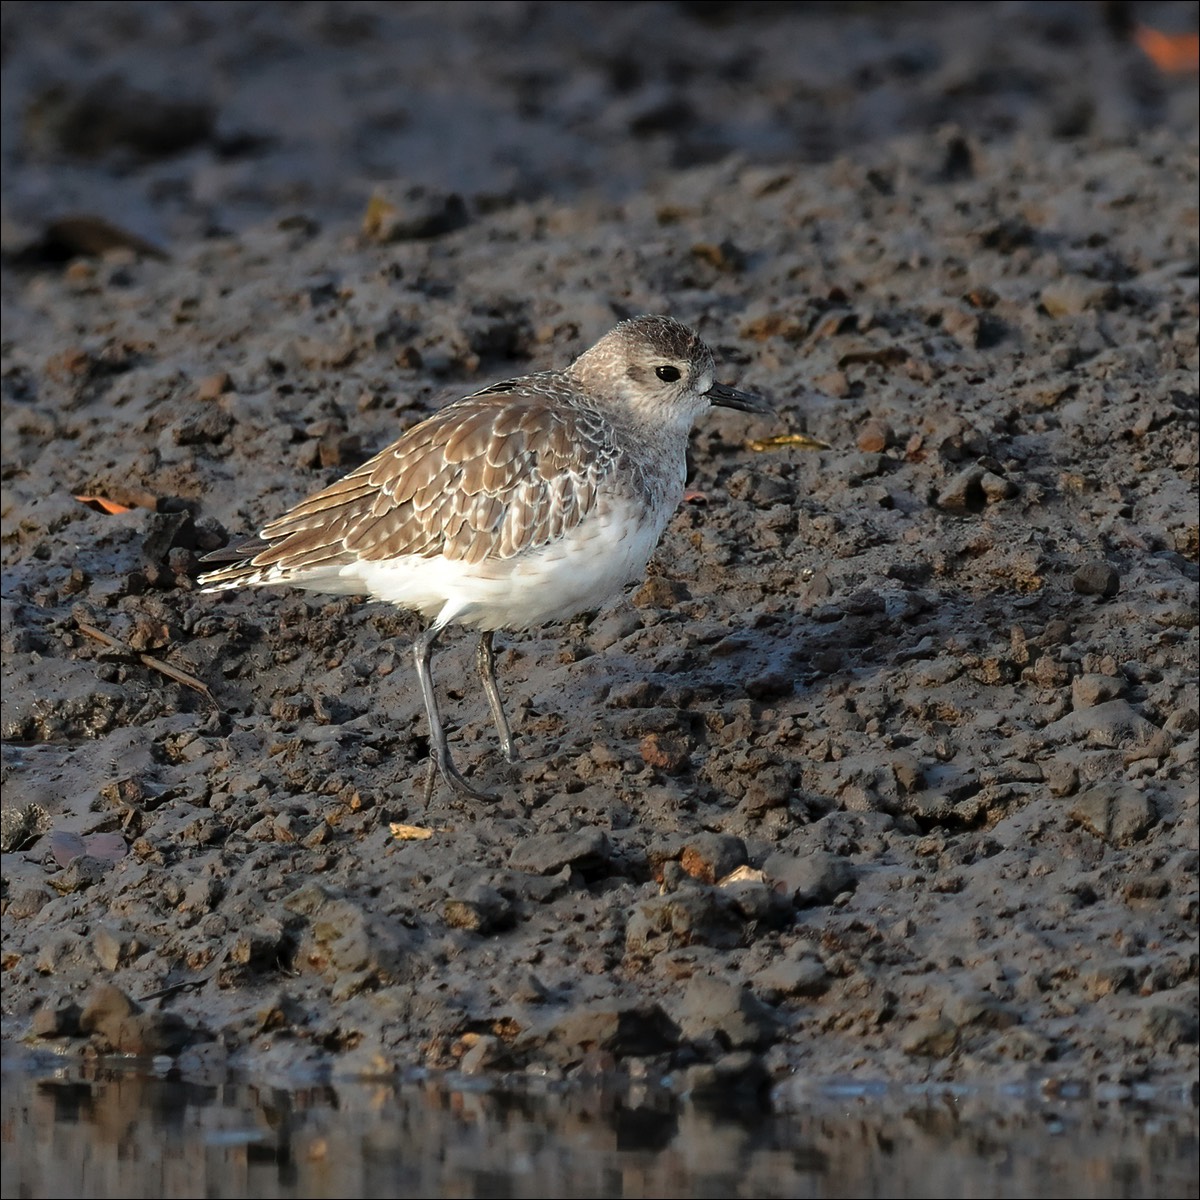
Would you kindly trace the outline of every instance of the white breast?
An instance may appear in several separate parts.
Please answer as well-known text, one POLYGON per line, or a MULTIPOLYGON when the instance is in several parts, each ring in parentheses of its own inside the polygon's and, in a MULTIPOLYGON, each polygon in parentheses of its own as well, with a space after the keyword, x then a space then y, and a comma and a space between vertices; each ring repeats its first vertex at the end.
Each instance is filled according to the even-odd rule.
POLYGON ((593 609, 642 574, 672 512, 673 505, 651 513, 629 501, 615 501, 601 506, 566 536, 554 542, 508 559, 493 559, 474 564, 438 557, 407 556, 387 561, 352 563, 340 569, 341 591, 364 591, 374 598, 419 612, 440 627, 451 622, 480 629, 525 629, 568 618, 593 609))

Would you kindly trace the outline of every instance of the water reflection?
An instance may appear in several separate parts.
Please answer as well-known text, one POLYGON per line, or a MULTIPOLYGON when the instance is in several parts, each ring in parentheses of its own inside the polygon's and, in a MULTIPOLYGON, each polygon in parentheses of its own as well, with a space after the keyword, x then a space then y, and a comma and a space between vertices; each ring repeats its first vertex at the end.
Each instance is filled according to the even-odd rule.
POLYGON ((816 1096, 777 1116, 756 1110, 725 1114, 679 1101, 662 1090, 487 1091, 470 1082, 334 1083, 286 1090, 243 1081, 206 1085, 113 1068, 46 1072, 8 1065, 1 1094, 4 1197, 502 1197, 804 1197, 941 1196, 1152 1197, 1195 1196, 1197 1164, 1195 1110, 1152 1111, 1130 1104, 1105 1106, 1079 1101, 1049 1104, 1027 1096, 998 1098, 903 1094, 816 1096))

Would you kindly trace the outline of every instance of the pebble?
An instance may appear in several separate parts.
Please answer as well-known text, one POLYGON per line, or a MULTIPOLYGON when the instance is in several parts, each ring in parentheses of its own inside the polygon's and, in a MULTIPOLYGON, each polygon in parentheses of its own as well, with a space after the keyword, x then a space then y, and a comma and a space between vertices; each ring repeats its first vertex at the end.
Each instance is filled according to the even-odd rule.
POLYGON ((1072 586, 1077 593, 1084 595, 1092 595, 1108 598, 1115 596, 1120 588, 1120 575, 1116 568, 1104 561, 1093 561, 1080 566, 1073 575, 1072 586))
POLYGON ((1109 782, 1097 784, 1081 793, 1067 812, 1070 818, 1103 840, 1117 846, 1127 845, 1142 838, 1157 820, 1154 806, 1146 793, 1124 783, 1109 782))

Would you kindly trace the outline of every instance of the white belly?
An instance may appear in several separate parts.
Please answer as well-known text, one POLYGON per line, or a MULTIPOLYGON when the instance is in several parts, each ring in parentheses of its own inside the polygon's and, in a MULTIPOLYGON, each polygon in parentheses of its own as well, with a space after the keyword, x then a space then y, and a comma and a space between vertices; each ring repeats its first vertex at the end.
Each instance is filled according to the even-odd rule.
POLYGON ((341 590, 366 592, 373 598, 421 613, 440 627, 451 622, 480 629, 523 629, 565 619, 593 609, 641 575, 660 538, 671 509, 650 515, 627 504, 615 504, 606 511, 596 511, 560 540, 516 557, 472 564, 440 557, 407 556, 388 561, 350 563, 339 570, 341 590))

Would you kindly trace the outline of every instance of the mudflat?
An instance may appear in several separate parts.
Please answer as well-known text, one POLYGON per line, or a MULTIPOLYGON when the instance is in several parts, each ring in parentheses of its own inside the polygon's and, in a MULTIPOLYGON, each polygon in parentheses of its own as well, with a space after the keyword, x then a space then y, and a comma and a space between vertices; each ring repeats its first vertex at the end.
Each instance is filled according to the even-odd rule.
MULTIPOLYGON (((1120 1087, 1194 1082, 1197 1065, 1197 127, 1195 74, 1162 71, 1101 5, 39 5, 6 3, 3 181, 3 1006, 6 1036, 86 1052, 173 1054, 183 1070, 252 1063, 376 1074, 410 1066, 560 1075, 670 1072, 692 1090, 786 1090, 819 1078, 1120 1087), (410 653, 417 620, 387 607, 280 590, 200 595, 198 559, 344 474, 444 402, 515 374, 562 366, 624 316, 664 312, 697 328, 721 359, 717 375, 770 400, 772 416, 711 413, 693 435, 689 489, 641 586, 588 619, 498 641, 498 670, 522 760, 502 762, 467 635, 447 636, 438 675, 457 763, 495 804, 425 788, 429 743, 410 653)), ((1194 10, 1170 4, 1138 7, 1167 29, 1194 10)))

